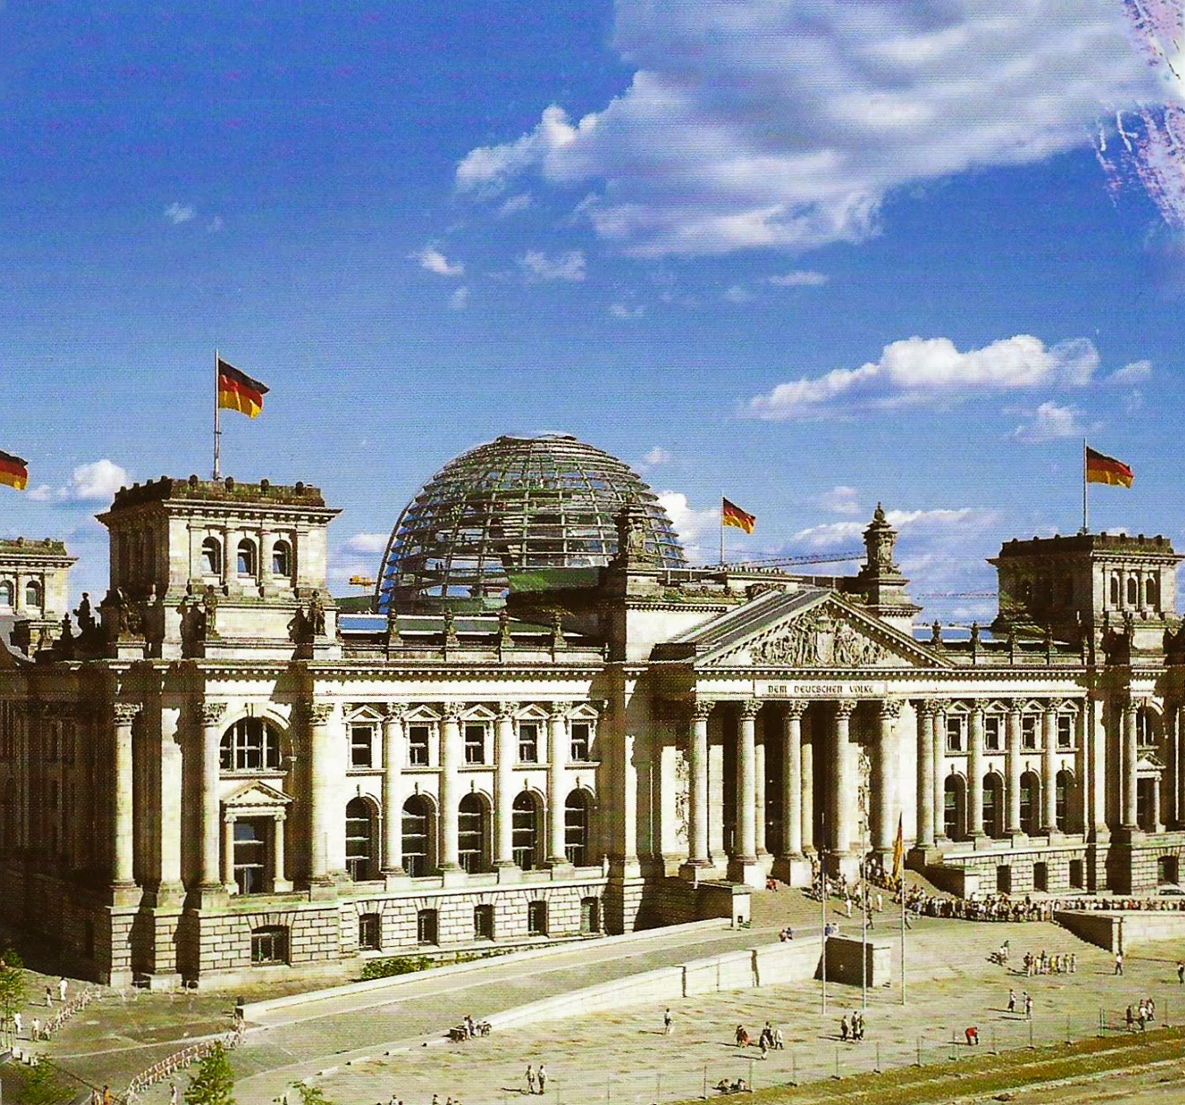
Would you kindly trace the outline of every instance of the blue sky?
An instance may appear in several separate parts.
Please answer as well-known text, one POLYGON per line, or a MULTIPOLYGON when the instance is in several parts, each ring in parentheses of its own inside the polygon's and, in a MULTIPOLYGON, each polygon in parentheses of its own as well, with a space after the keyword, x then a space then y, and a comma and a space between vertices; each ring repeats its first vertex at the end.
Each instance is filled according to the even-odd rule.
MULTIPOLYGON (((1092 527, 1167 534, 1185 547, 1180 477, 1180 320, 1185 281, 1185 178, 1176 151, 1185 134, 1176 58, 1181 6, 1171 0, 801 0, 737 0, 727 5, 651 0, 454 0, 448 4, 46 5, 0 0, 0 351, 8 368, 0 447, 30 460, 30 492, 0 497, 0 535, 62 536, 81 558, 74 591, 105 589, 105 531, 92 519, 123 481, 210 471, 213 349, 272 388, 260 419, 224 416, 224 471, 242 480, 314 481, 345 514, 333 525, 333 584, 374 569, 402 505, 451 456, 501 433, 568 431, 634 464, 666 499, 692 555, 714 556, 720 491, 759 517, 752 537, 728 530, 730 557, 849 550, 879 499, 900 524, 899 556, 919 595, 990 591, 994 577, 983 561, 1009 536, 1073 531, 1081 524, 1081 437, 1136 469, 1134 489, 1092 488, 1092 527)), ((926 615, 956 622, 992 616, 988 598, 925 598, 926 615)))

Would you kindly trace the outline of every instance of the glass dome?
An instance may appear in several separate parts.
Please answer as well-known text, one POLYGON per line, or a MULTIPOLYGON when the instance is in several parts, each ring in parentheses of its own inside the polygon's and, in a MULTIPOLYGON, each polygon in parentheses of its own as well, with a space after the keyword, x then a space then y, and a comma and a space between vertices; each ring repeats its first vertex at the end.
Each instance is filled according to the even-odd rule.
POLYGON ((530 438, 504 436, 471 450, 450 462, 426 484, 402 513, 389 540, 378 579, 377 609, 410 610, 437 605, 443 600, 469 601, 478 606, 502 605, 508 585, 508 570, 603 567, 617 551, 615 517, 624 501, 634 497, 641 505, 647 521, 646 545, 667 568, 686 567, 685 557, 669 518, 653 491, 625 463, 568 435, 551 434, 530 438))

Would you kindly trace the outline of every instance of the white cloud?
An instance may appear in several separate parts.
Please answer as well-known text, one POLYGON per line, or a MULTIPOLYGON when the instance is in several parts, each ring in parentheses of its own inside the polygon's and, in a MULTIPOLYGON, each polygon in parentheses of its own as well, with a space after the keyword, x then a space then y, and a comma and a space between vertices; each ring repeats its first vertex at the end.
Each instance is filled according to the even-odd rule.
POLYGON ((385 551, 389 535, 385 533, 359 533, 348 538, 344 544, 345 549, 353 552, 381 554, 385 551))
POLYGON ((467 307, 470 293, 469 286, 463 285, 454 290, 450 297, 449 304, 450 308, 457 310, 462 310, 467 307))
POLYGON ((549 259, 543 252, 536 250, 529 250, 517 261, 530 282, 558 281, 582 282, 586 277, 586 258, 581 250, 573 250, 549 259))
POLYGON ((178 225, 193 220, 196 215, 195 209, 191 206, 173 202, 164 209, 164 217, 174 225, 178 225))
POLYGON ((674 454, 662 446, 654 446, 643 456, 643 461, 646 466, 651 467, 671 463, 674 459, 674 454))
POLYGON ((1038 406, 1030 421, 1017 426, 1012 432, 1012 436, 1022 441, 1033 443, 1046 442, 1064 438, 1080 437, 1085 434, 1086 428, 1080 421, 1081 411, 1071 406, 1060 406, 1049 400, 1038 406))
POLYGON ((512 196, 505 200, 499 209, 498 215, 503 218, 530 207, 533 201, 530 192, 524 192, 512 196))
MULTIPOLYGON (((886 519, 896 530, 932 533, 969 528, 980 529, 996 520, 995 512, 981 508, 964 507, 955 509, 940 508, 928 510, 886 510, 886 519)), ((858 520, 822 523, 799 530, 790 539, 792 544, 818 549, 842 546, 846 548, 854 542, 858 544, 868 523, 858 520)))
POLYGON ((33 501, 43 502, 51 500, 54 496, 53 490, 51 486, 47 484, 41 484, 27 492, 27 498, 33 501))
POLYGON ((1023 389, 1049 385, 1078 386, 1087 385, 1098 362, 1097 350, 1087 338, 1072 339, 1047 347, 1037 337, 1018 335, 961 353, 950 339, 913 337, 886 345, 879 360, 853 369, 836 369, 817 377, 806 377, 778 385, 768 393, 751 398, 741 406, 741 415, 766 420, 826 417, 851 413, 862 408, 931 401, 948 401, 970 392, 1023 389))
POLYGON ((530 172, 551 185, 594 190, 578 207, 601 235, 637 255, 720 253, 749 248, 809 249, 833 242, 856 242, 876 233, 883 199, 897 188, 987 166, 1029 164, 1087 144, 1100 119, 1110 119, 1115 108, 1165 100, 1157 75, 1129 45, 1123 4, 1110 0, 1032 0, 1011 6, 994 0, 907 4, 897 0, 818 0, 806 5, 778 0, 735 0, 727 4, 657 4, 650 0, 617 0, 614 47, 634 72, 630 85, 603 108, 574 122, 558 104, 547 106, 535 128, 513 141, 472 150, 457 166, 457 189, 481 196, 503 194, 515 179, 530 172))
POLYGON ((118 490, 131 482, 128 471, 106 458, 75 467, 67 484, 57 492, 57 498, 87 501, 110 501, 118 490))
POLYGON ((719 548, 710 539, 719 533, 720 523, 720 509, 695 510, 691 507, 685 494, 673 491, 664 491, 658 495, 659 502, 665 508, 690 560, 698 562, 717 561, 719 548))
POLYGON ((215 215, 208 220, 207 225, 207 230, 210 232, 220 232, 224 227, 224 219, 219 215, 215 215))
POLYGON ((820 272, 809 270, 795 270, 783 274, 770 276, 767 281, 776 286, 788 287, 811 286, 820 286, 826 284, 829 280, 829 275, 820 272))
POLYGON ((435 274, 448 277, 458 277, 464 274, 464 266, 460 263, 450 263, 442 252, 430 245, 411 255, 412 259, 419 261, 421 267, 435 274))
POLYGON ((745 303, 750 301, 754 298, 752 293, 742 285, 738 284, 734 284, 726 290, 723 297, 728 301, 734 303, 745 303))
POLYGON ((830 490, 817 496, 815 501, 826 510, 836 513, 845 514, 857 514, 861 510, 857 499, 858 493, 856 488, 844 485, 837 485, 830 490))
POLYGON ((1128 384, 1144 381, 1150 378, 1152 374, 1151 362, 1145 358, 1130 363, 1117 370, 1108 378, 1108 382, 1112 382, 1128 384))
POLYGON ((644 305, 637 305, 630 307, 624 304, 615 302, 609 306, 608 311, 613 317, 621 319, 635 319, 643 317, 645 310, 644 305))

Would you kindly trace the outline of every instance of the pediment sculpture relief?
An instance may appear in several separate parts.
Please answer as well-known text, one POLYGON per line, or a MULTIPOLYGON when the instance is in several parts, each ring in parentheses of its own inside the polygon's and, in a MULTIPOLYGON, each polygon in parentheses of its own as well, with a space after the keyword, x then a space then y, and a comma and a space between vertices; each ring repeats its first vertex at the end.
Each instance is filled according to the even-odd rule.
POLYGON ((866 636, 849 623, 836 621, 813 613, 795 621, 780 633, 757 643, 749 650, 753 663, 771 666, 800 667, 823 666, 854 667, 870 666, 881 662, 890 655, 882 644, 866 636))

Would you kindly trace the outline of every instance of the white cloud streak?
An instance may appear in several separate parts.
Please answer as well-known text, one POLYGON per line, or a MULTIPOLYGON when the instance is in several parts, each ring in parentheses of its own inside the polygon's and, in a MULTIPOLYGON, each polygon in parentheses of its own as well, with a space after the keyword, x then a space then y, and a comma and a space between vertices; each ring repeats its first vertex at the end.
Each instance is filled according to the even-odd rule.
POLYGON ((854 369, 836 369, 821 375, 779 384, 768 393, 751 398, 740 407, 742 416, 774 421, 832 417, 870 408, 880 408, 904 403, 947 402, 970 393, 1027 389, 1042 386, 1083 386, 1089 383, 1100 358, 1089 339, 1071 339, 1049 347, 1031 335, 1018 335, 961 353, 950 339, 913 337, 885 345, 880 358, 854 369))
POLYGON ((516 179, 529 173, 554 186, 580 190, 579 210, 603 237, 635 255, 708 254, 770 247, 800 251, 835 242, 860 242, 877 232, 883 200, 897 188, 986 166, 1029 164, 1088 143, 1099 121, 1125 105, 1164 102, 1157 76, 1129 46, 1122 3, 1111 0, 1031 0, 1010 6, 994 0, 905 4, 898 0, 819 0, 791 5, 780 0, 734 0, 726 5, 617 0, 614 47, 635 72, 629 86, 600 111, 574 121, 559 104, 548 105, 534 129, 512 141, 469 151, 456 168, 457 190, 481 197, 502 196, 516 179))
POLYGON ((586 258, 581 250, 572 250, 550 259, 543 251, 529 250, 517 260, 528 282, 547 282, 556 281, 581 282, 586 279, 586 258))
POLYGON ((463 263, 450 263, 442 252, 434 246, 430 245, 411 255, 412 259, 417 260, 422 268, 437 275, 448 277, 456 277, 463 276, 465 271, 463 263))
POLYGON ((388 533, 358 533, 347 539, 343 547, 350 552, 381 554, 385 551, 388 538, 388 533))
POLYGON ((174 225, 179 225, 192 220, 196 217, 196 210, 191 206, 187 205, 183 205, 178 202, 173 202, 164 209, 164 217, 174 225))
POLYGON ((827 274, 811 270, 796 270, 783 274, 770 276, 767 281, 773 285, 783 287, 808 287, 821 286, 829 282, 829 278, 827 274))
POLYGON ((1060 439, 1085 436, 1086 428, 1080 420, 1082 412, 1071 406, 1060 406, 1052 401, 1047 401, 1040 404, 1032 416, 1031 421, 1018 425, 1012 433, 1013 438, 1030 443, 1042 443, 1060 439))

